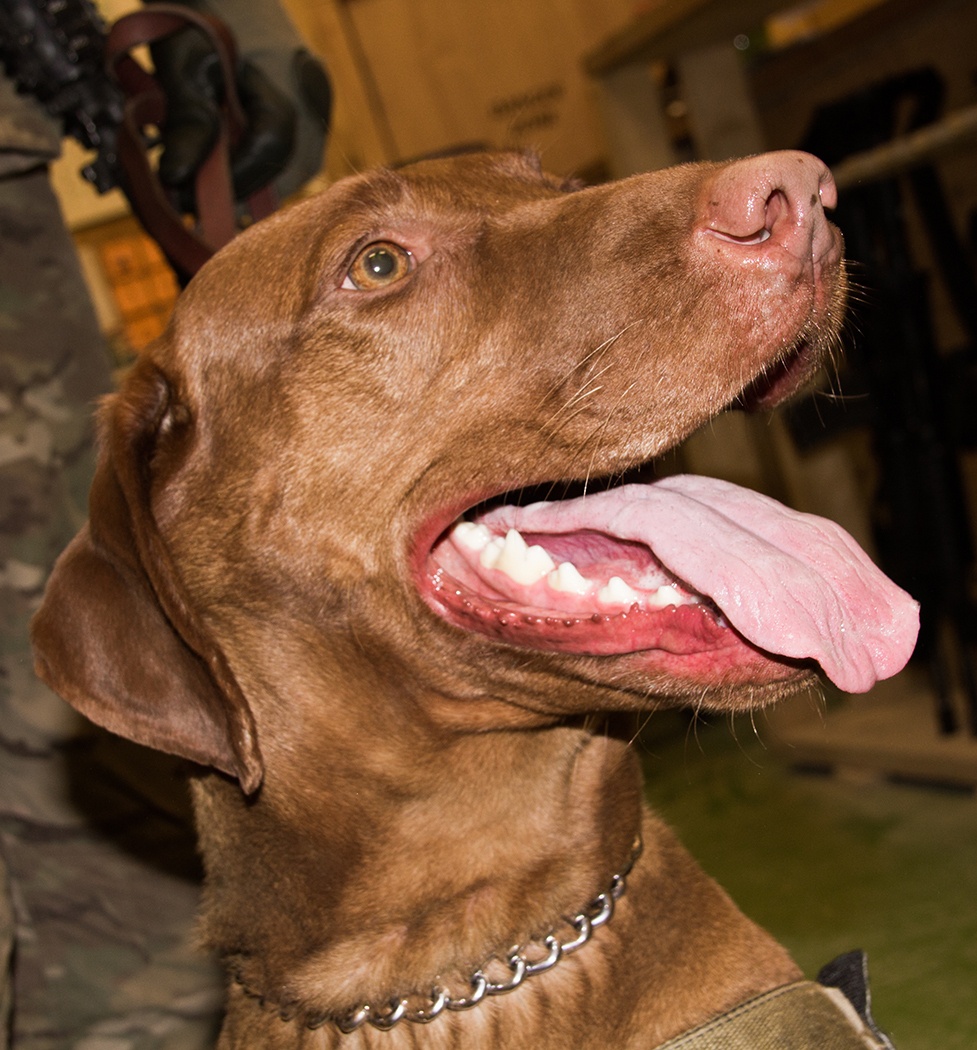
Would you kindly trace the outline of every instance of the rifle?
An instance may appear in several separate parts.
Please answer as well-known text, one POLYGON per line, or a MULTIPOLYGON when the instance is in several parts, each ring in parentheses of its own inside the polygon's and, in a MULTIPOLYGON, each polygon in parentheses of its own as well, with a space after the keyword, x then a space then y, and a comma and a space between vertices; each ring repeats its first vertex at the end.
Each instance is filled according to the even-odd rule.
POLYGON ((125 101, 121 88, 105 71, 105 45, 108 29, 90 0, 0 0, 0 61, 19 92, 34 96, 50 115, 61 122, 64 133, 97 153, 95 159, 84 167, 81 174, 102 193, 118 185, 117 129, 122 121, 125 101))
MULTIPOLYGON (((244 116, 236 91, 236 57, 233 39, 227 27, 217 20, 171 3, 155 3, 123 17, 109 31, 90 0, 0 0, 0 59, 19 91, 34 95, 52 116, 62 120, 64 131, 98 154, 81 172, 100 192, 119 186, 145 230, 157 241, 181 280, 188 280, 217 249, 238 233, 238 213, 230 180, 229 151, 244 127, 244 116), (195 190, 199 229, 188 229, 173 199, 163 188, 150 161, 150 152, 159 139, 150 129, 163 127, 166 116, 166 96, 153 76, 128 53, 135 47, 155 42, 189 27, 202 31, 209 40, 221 66, 224 88, 222 123, 215 148, 198 171, 195 190)), ((268 215, 277 204, 268 186, 247 199, 252 220, 268 215)))

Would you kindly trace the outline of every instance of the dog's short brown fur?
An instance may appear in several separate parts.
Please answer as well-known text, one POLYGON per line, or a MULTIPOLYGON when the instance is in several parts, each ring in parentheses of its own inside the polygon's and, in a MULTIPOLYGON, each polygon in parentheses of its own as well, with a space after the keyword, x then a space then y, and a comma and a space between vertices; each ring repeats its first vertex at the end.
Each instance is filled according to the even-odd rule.
POLYGON ((59 562, 34 628, 39 672, 72 703, 109 729, 201 764, 192 784, 207 881, 202 929, 233 975, 222 1047, 649 1047, 799 973, 783 948, 745 918, 643 804, 638 762, 627 743, 592 715, 684 703, 732 712, 771 702, 811 679, 808 669, 768 658, 709 678, 643 670, 622 657, 536 651, 449 624, 419 585, 432 542, 463 509, 508 490, 623 473, 667 450, 738 398, 771 403, 802 383, 837 334, 845 291, 839 236, 826 222, 819 198, 828 173, 802 154, 673 169, 583 191, 544 174, 530 157, 484 153, 356 177, 245 232, 203 270, 182 297, 167 335, 144 355, 101 413, 103 447, 87 526, 59 562), (443 983, 461 995, 474 968, 580 911, 625 866, 639 829, 645 846, 613 919, 587 946, 511 994, 421 1025, 343 1035, 330 1022, 310 1032, 304 1022, 443 983), (361 289, 346 276, 374 241, 404 246, 403 274, 361 289), (780 222, 801 250, 750 246, 745 228, 707 239, 698 230, 733 209, 757 230, 780 222))

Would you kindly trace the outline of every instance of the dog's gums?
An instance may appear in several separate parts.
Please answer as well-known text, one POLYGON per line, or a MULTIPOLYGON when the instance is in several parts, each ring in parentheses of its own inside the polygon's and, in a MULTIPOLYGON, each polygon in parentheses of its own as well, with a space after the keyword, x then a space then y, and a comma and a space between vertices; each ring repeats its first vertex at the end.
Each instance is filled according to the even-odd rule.
MULTIPOLYGON (((859 693, 901 669, 912 652, 918 630, 918 604, 880 572, 850 536, 831 521, 795 512, 763 496, 714 479, 679 475, 648 485, 626 486, 572 500, 519 507, 503 505, 473 521, 458 522, 432 549, 425 589, 429 601, 451 622, 517 645, 597 656, 643 653, 643 662, 707 683, 738 679, 737 669, 756 675, 760 653, 790 661, 815 660, 840 688, 859 693)), ((785 668, 764 659, 766 679, 783 679, 785 668)))

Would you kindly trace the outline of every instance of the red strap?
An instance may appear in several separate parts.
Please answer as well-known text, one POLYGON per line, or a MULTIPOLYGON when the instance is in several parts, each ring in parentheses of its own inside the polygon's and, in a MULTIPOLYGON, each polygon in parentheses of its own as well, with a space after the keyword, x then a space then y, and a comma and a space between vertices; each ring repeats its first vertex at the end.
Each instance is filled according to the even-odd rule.
MULTIPOLYGON (((158 3, 120 18, 111 28, 106 43, 106 66, 115 75, 126 96, 123 121, 118 131, 118 156, 124 179, 123 187, 136 216, 181 276, 189 279, 214 253, 239 233, 238 212, 234 199, 230 168, 230 151, 244 130, 245 118, 236 90, 236 57, 233 39, 227 27, 218 20, 176 4, 158 3), (200 228, 190 228, 174 205, 150 162, 145 131, 147 127, 161 128, 166 118, 166 97, 157 80, 129 54, 134 48, 155 42, 191 25, 208 36, 220 63, 225 94, 220 107, 221 121, 216 144, 195 175, 195 196, 200 228)), ((273 189, 269 185, 248 198, 247 210, 253 222, 266 216, 277 206, 273 189)))

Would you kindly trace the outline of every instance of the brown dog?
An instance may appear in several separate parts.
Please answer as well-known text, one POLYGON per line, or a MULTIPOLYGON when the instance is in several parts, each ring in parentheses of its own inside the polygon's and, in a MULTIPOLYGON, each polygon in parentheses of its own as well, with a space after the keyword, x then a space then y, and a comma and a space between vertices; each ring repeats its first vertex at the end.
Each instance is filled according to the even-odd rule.
POLYGON ((141 359, 102 413, 102 457, 91 495, 91 521, 59 561, 34 627, 39 673, 70 701, 108 729, 202 765, 192 784, 207 879, 203 929, 234 975, 222 1047, 651 1047, 800 975, 786 952, 740 914, 644 806, 636 757, 594 714, 688 703, 728 712, 770 703, 810 681, 816 662, 842 687, 858 691, 902 667, 915 641, 916 605, 876 571, 840 529, 709 478, 679 478, 518 507, 522 490, 565 495, 565 482, 617 477, 665 452, 726 406, 773 404, 805 382, 838 335, 845 290, 840 237, 824 218, 834 187, 815 158, 787 152, 721 165, 688 166, 582 191, 545 175, 524 155, 468 155, 355 178, 244 233, 203 270, 182 297, 168 334, 141 359))

